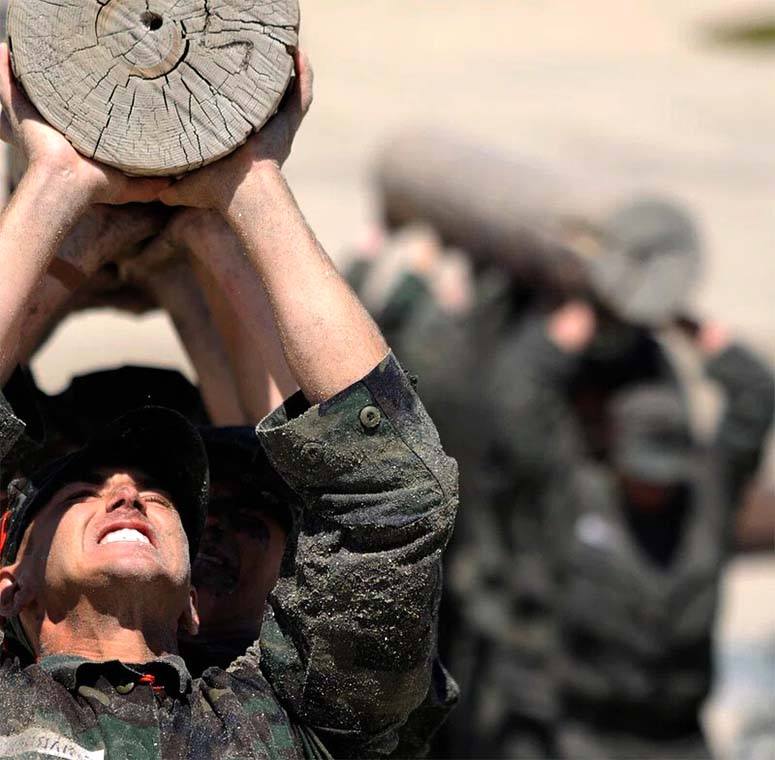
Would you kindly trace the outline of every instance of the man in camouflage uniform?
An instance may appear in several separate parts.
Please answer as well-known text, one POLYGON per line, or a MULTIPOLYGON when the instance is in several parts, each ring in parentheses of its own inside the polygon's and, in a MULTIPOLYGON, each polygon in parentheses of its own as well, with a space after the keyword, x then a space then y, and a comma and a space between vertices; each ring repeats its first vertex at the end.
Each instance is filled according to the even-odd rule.
POLYGON ((558 705, 557 754, 569 758, 610 758, 707 757, 699 723, 699 710, 708 693, 712 677, 711 636, 723 563, 729 547, 732 519, 742 489, 755 470, 773 413, 773 383, 771 371, 742 346, 731 344, 722 331, 710 326, 698 329, 695 339, 708 358, 708 374, 726 390, 727 407, 713 444, 706 451, 691 441, 684 399, 674 385, 657 380, 623 387, 608 400, 601 439, 609 455, 601 462, 586 447, 571 405, 572 381, 586 346, 594 339, 595 316, 588 304, 570 303, 545 320, 534 320, 515 333, 508 351, 500 356, 498 377, 508 378, 512 402, 510 414, 495 422, 495 437, 535 502, 541 545, 551 549, 549 596, 560 656, 552 661, 558 705))
MULTIPOLYGON (((451 531, 456 501, 455 471, 411 385, 367 315, 316 244, 278 171, 311 99, 311 73, 302 56, 297 59, 298 89, 276 120, 231 157, 170 186, 163 180, 131 180, 79 157, 63 139, 42 123, 13 83, 7 49, 0 52, 0 90, 7 133, 28 153, 30 168, 0 223, 4 251, 0 324, 2 373, 14 363, 27 299, 54 254, 61 235, 89 203, 162 198, 167 204, 219 208, 241 237, 247 257, 261 277, 271 300, 288 367, 303 390, 261 423, 257 434, 272 464, 303 501, 294 571, 283 575, 276 590, 274 643, 260 651, 253 647, 227 669, 212 668, 194 682, 176 651, 179 628, 195 633, 198 622, 189 569, 204 525, 207 472, 201 440, 184 419, 167 410, 145 409, 118 420, 87 447, 16 484, 7 515, 0 573, 0 613, 8 622, 8 647, 0 671, 0 756, 149 757, 369 757, 396 752, 401 728, 427 696, 431 683, 442 551, 451 531), (46 224, 27 230, 22 224, 38 208, 46 208, 46 224)), ((3 455, 20 435, 23 424, 3 399, 0 437, 3 455)))

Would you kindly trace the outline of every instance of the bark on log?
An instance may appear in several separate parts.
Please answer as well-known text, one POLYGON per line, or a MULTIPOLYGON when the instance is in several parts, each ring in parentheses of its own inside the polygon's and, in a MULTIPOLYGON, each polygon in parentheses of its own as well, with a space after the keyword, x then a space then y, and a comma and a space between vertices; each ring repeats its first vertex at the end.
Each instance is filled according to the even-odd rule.
POLYGON ((292 51, 297 44, 299 17, 298 0, 10 0, 7 27, 15 72, 26 92, 46 120, 64 134, 81 153, 134 175, 177 175, 215 161, 236 149, 275 112, 293 73, 292 51))

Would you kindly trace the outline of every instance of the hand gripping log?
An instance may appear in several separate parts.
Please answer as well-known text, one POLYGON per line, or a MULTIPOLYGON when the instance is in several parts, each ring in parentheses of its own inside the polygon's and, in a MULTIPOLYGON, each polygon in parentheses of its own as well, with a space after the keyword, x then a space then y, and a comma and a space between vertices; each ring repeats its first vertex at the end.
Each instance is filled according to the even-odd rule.
POLYGON ((9 0, 8 33, 16 76, 43 117, 65 135, 80 153, 133 175, 175 176, 218 160, 240 146, 274 114, 293 75, 293 52, 298 40, 299 12, 297 0, 65 0, 56 4, 48 0, 9 0))

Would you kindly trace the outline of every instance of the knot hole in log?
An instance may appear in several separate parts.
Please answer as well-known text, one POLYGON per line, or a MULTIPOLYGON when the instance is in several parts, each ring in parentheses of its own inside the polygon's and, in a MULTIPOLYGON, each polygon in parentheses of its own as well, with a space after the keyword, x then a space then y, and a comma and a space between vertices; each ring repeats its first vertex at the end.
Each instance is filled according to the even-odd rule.
POLYGON ((160 29, 163 24, 163 18, 159 15, 150 11, 145 11, 141 17, 141 22, 151 31, 156 31, 160 29))

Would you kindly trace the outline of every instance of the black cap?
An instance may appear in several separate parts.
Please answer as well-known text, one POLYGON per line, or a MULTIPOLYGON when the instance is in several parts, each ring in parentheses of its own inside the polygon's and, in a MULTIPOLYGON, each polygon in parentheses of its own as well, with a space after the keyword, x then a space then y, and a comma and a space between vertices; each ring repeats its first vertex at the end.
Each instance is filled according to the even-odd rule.
POLYGON ((292 531, 301 508, 300 499, 278 473, 267 457, 252 426, 234 427, 205 427, 200 429, 210 464, 210 479, 213 486, 226 482, 236 485, 242 496, 247 497, 247 506, 252 506, 274 517, 289 535, 292 531))
POLYGON ((137 468, 151 477, 170 493, 188 539, 191 559, 196 555, 206 520, 209 483, 207 455, 201 438, 196 429, 180 413, 161 407, 145 407, 128 413, 109 424, 84 447, 43 467, 30 477, 15 481, 9 487, 9 507, 0 524, 0 536, 2 564, 13 563, 26 528, 34 517, 62 486, 81 477, 96 467, 120 467, 137 468))
POLYGON ((189 380, 176 370, 154 367, 124 366, 120 368, 101 370, 74 377, 65 391, 45 400, 46 417, 70 439, 81 444, 89 440, 110 422, 133 410, 150 406, 161 407, 178 411, 195 425, 207 424, 208 419, 199 391, 189 380))

